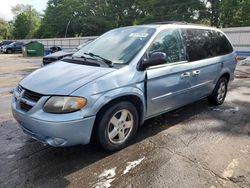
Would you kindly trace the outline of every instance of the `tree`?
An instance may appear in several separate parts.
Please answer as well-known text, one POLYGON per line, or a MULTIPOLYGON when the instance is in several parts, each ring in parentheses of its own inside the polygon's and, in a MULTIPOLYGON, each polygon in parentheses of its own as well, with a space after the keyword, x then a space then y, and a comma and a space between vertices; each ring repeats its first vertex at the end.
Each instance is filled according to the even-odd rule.
POLYGON ((0 39, 6 39, 10 37, 10 28, 9 23, 4 20, 1 18, 0 19, 0 39))
MULTIPOLYGON (((130 25, 141 24, 163 21, 184 21, 192 23, 200 23, 220 27, 246 26, 250 24, 250 0, 191 0, 187 1, 179 0, 49 0, 39 29, 37 35, 43 38, 46 37, 67 37, 95 35, 99 35, 113 28, 130 25)), ((17 7, 16 9, 17 13, 22 7, 17 7)))
POLYGON ((13 34, 14 38, 19 39, 29 38, 33 38, 37 31, 40 25, 40 21, 41 19, 38 12, 30 6, 26 6, 26 8, 21 11, 18 9, 17 14, 14 21, 13 26, 13 34))
POLYGON ((210 25, 218 27, 232 27, 249 26, 250 24, 250 0, 207 0, 208 10, 208 16, 210 19, 210 25))
POLYGON ((71 22, 74 22, 74 11, 76 11, 78 5, 76 0, 49 0, 47 4, 47 9, 46 7, 45 13, 42 20, 41 25, 38 31, 38 35, 43 38, 50 37, 64 37, 66 29, 67 25, 68 26, 67 33, 69 34, 66 36, 71 36, 75 34, 76 32, 77 31, 73 31, 71 22))
POLYGON ((38 33, 42 37, 51 37, 76 36, 99 35, 104 32, 113 28, 118 27, 155 21, 168 20, 175 20, 191 22, 198 19, 200 15, 200 10, 206 9, 204 2, 199 0, 193 0, 185 3, 183 0, 49 0, 47 5, 48 5, 43 18, 41 26, 38 33))
POLYGON ((201 13, 206 9, 205 4, 203 1, 197 0, 186 1, 180 0, 148 0, 144 1, 139 1, 141 9, 144 13, 144 17, 142 20, 142 24, 143 22, 147 23, 149 22, 168 21, 180 21, 193 22, 198 19, 199 19, 201 13))
POLYGON ((11 8, 11 12, 13 13, 14 17, 16 17, 20 14, 30 9, 30 5, 18 4, 12 7, 11 8))
POLYGON ((214 26, 218 27, 219 21, 220 12, 221 0, 207 0, 207 4, 208 6, 207 8, 208 12, 207 16, 208 15, 210 21, 210 25, 213 26, 214 26))
POLYGON ((232 27, 249 26, 250 22, 250 0, 222 0, 220 4, 220 26, 223 27, 232 27))

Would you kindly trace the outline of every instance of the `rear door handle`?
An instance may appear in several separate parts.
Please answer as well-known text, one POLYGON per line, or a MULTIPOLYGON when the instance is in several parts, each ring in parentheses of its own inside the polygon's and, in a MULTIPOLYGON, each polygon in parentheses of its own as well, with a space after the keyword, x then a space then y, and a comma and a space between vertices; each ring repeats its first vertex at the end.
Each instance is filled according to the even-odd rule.
POLYGON ((190 72, 186 72, 182 74, 181 75, 181 79, 187 78, 190 77, 191 73, 190 75, 190 72))
POLYGON ((199 70, 195 70, 191 73, 193 73, 193 76, 197 76, 200 75, 201 71, 199 70))

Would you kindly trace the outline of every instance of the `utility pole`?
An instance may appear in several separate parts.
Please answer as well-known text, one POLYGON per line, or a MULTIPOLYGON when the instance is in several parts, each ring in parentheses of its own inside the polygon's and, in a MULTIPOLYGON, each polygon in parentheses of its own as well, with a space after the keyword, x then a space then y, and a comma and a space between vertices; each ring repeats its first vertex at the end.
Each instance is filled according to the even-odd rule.
POLYGON ((65 39, 67 36, 68 28, 70 24, 72 17, 71 15, 71 17, 67 24, 65 31, 65 39))

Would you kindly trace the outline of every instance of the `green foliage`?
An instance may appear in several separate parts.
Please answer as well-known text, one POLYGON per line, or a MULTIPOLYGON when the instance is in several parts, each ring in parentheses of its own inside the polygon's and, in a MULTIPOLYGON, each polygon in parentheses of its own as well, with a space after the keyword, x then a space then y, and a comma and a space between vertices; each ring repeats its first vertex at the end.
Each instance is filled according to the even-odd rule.
POLYGON ((250 0, 190 0, 186 1, 182 0, 48 0, 47 7, 40 23, 40 18, 37 12, 29 6, 25 5, 18 5, 12 8, 12 10, 15 16, 13 34, 15 38, 24 38, 39 37, 43 38, 58 37, 71 37, 80 36, 99 35, 113 28, 131 25, 144 24, 162 21, 183 21, 221 27, 250 26, 250 0))
POLYGON ((250 24, 250 0, 224 0, 220 2, 220 8, 221 12, 220 17, 220 26, 223 27, 230 27, 249 26, 250 24))
POLYGON ((9 23, 4 20, 0 18, 0 39, 6 39, 10 37, 10 27, 9 23))
POLYGON ((40 21, 41 19, 37 11, 30 6, 27 6, 25 9, 20 11, 19 8, 17 11, 18 13, 15 18, 13 25, 13 37, 17 39, 32 38, 34 37, 37 31, 40 26, 40 21))
POLYGON ((210 19, 210 23, 212 26, 221 27, 236 27, 249 26, 250 24, 250 0, 209 0, 207 1, 211 4, 208 8, 208 16, 210 19))
POLYGON ((144 11, 145 15, 145 17, 141 20, 146 23, 150 22, 165 21, 181 21, 192 22, 198 19, 202 14, 204 10, 206 10, 205 4, 202 1, 198 0, 182 1, 184 0, 147 0, 145 1, 141 1, 142 10, 144 11))
POLYGON ((200 10, 204 11, 206 7, 202 1, 198 0, 192 0, 188 2, 181 0, 93 0, 49 0, 41 26, 38 33, 42 37, 64 37, 67 32, 66 37, 94 35, 98 35, 113 28, 130 25, 148 23, 164 20, 175 20, 191 22, 198 19, 200 10))

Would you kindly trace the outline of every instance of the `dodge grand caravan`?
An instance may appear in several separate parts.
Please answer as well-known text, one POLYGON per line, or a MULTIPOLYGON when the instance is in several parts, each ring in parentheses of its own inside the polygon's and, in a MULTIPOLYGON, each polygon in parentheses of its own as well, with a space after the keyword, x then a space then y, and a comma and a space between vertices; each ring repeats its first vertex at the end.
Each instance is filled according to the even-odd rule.
POLYGON ((95 137, 104 149, 113 151, 125 147, 135 134, 138 128, 145 120, 180 107, 206 97, 213 105, 221 105, 226 97, 228 82, 233 80, 236 63, 235 56, 232 46, 226 36, 219 30, 214 28, 184 24, 159 24, 125 27, 112 30, 104 34, 91 43, 87 45, 70 57, 49 65, 33 72, 21 81, 14 90, 12 101, 12 108, 13 114, 23 131, 35 139, 55 147, 60 147, 81 144, 88 144, 91 138, 95 137))

